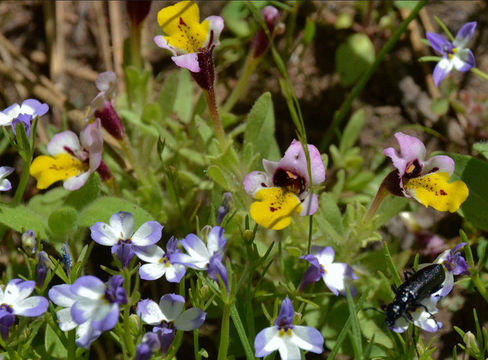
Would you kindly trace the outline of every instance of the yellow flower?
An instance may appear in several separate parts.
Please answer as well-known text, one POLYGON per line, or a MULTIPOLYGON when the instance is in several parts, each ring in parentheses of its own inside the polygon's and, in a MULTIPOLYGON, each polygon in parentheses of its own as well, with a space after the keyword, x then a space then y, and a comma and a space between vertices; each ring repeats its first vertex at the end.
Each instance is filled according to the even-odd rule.
POLYGON ((191 1, 181 1, 174 5, 166 7, 159 11, 158 16, 158 22, 165 35, 163 36, 159 35, 154 38, 155 43, 160 47, 170 50, 175 55, 171 58, 178 66, 186 68, 193 72, 200 72, 200 66, 198 60, 198 54, 202 52, 206 49, 211 49, 219 44, 219 38, 224 25, 222 17, 216 16, 211 16, 200 22, 198 5, 191 1))

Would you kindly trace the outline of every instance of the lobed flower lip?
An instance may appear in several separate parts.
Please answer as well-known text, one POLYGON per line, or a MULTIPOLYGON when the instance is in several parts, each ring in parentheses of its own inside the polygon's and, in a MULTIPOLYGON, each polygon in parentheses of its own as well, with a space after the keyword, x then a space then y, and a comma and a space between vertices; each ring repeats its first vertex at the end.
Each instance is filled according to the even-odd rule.
POLYGON ((467 45, 474 33, 477 23, 475 22, 470 22, 463 25, 452 42, 449 41, 442 36, 434 33, 428 32, 426 34, 427 39, 434 50, 443 57, 437 64, 434 70, 433 78, 437 87, 440 83, 454 68, 462 73, 468 71, 476 65, 474 56, 471 50, 466 48, 467 45))
POLYGON ((319 331, 313 328, 306 326, 292 325, 294 314, 294 310, 290 300, 287 296, 283 301, 281 306, 279 315, 275 321, 274 326, 268 327, 262 330, 257 334, 254 342, 255 354, 256 357, 263 357, 277 350, 279 351, 281 359, 286 360, 292 360, 301 359, 300 353, 300 349, 317 353, 323 352, 323 345, 324 341, 323 337, 319 331))
POLYGON ((456 212, 469 195, 469 190, 464 182, 459 180, 453 182, 449 182, 450 177, 454 171, 454 162, 450 157, 443 155, 435 156, 425 161, 426 155, 426 150, 424 145, 418 138, 398 132, 394 135, 399 144, 400 150, 400 155, 392 146, 383 150, 383 154, 390 158, 397 171, 398 177, 390 176, 391 174, 385 179, 387 188, 395 195, 402 195, 408 198, 414 198, 425 206, 431 206, 440 211, 445 211, 456 212))

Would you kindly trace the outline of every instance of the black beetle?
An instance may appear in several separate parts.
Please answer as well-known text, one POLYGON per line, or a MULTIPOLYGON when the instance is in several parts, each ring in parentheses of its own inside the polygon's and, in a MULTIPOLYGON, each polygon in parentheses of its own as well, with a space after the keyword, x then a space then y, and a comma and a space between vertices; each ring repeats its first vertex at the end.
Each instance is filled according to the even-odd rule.
POLYGON ((433 264, 427 266, 412 274, 405 274, 405 282, 397 289, 394 285, 392 288, 396 295, 394 301, 386 306, 386 324, 389 329, 392 329, 399 318, 403 317, 407 320, 412 320, 411 311, 415 311, 416 308, 420 307, 427 308, 420 302, 439 290, 445 279, 445 270, 441 264, 433 264))

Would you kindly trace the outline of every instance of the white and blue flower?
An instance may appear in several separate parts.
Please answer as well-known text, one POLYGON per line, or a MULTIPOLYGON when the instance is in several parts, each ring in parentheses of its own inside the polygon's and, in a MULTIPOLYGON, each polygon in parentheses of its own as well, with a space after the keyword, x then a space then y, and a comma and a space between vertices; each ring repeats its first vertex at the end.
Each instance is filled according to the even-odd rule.
POLYGON ((149 221, 141 225, 139 229, 134 232, 134 219, 132 213, 121 211, 112 215, 110 219, 110 225, 99 221, 90 227, 92 239, 99 244, 107 246, 111 246, 111 250, 118 258, 121 262, 123 267, 128 267, 130 261, 134 255, 141 255, 141 259, 144 259, 145 253, 148 249, 147 247, 153 245, 160 240, 163 227, 156 221, 149 221))
POLYGON ((14 168, 6 166, 1 166, 0 169, 0 191, 7 191, 11 189, 12 187, 11 183, 6 177, 11 174, 14 170, 14 168))
POLYGON ((122 287, 123 279, 120 275, 114 275, 106 285, 99 278, 92 276, 83 276, 79 278, 71 285, 65 284, 52 287, 49 292, 49 298, 57 305, 65 307, 57 312, 58 321, 61 330, 68 331, 77 328, 77 335, 76 344, 81 347, 85 348, 89 348, 90 344, 104 331, 110 330, 115 327, 119 316, 119 305, 126 304, 127 300, 125 289, 122 287))
POLYGON ((471 50, 466 48, 473 35, 477 22, 470 22, 463 25, 456 35, 456 36, 452 43, 442 36, 434 33, 428 32, 426 34, 427 39, 434 50, 442 56, 442 59, 437 63, 432 76, 437 87, 440 83, 454 68, 460 72, 464 72, 468 71, 475 66, 475 59, 471 50))
POLYGON ((180 242, 188 254, 181 253, 175 254, 172 259, 176 262, 197 270, 206 270, 210 278, 218 282, 218 277, 220 277, 228 289, 228 285, 227 272, 225 267, 222 262, 226 240, 224 236, 224 229, 219 226, 214 226, 207 235, 207 244, 204 243, 199 237, 194 234, 189 234, 180 242))
MULTIPOLYGON (((311 254, 300 257, 311 263, 311 265, 306 272, 300 285, 300 290, 302 290, 310 283, 318 281, 322 279, 328 288, 336 295, 346 295, 346 287, 351 280, 357 279, 357 277, 354 273, 352 268, 348 264, 333 262, 335 254, 332 247, 321 247, 313 246, 311 249, 311 254)), ((354 287, 350 285, 351 294, 354 296, 356 291, 354 287)))
MULTIPOLYGON (((204 322, 206 315, 204 311, 198 308, 190 308, 183 312, 185 301, 182 296, 174 294, 167 294, 161 297, 159 304, 149 299, 142 300, 138 302, 136 311, 143 321, 150 325, 154 325, 152 332, 156 334, 160 349, 163 354, 166 353, 174 338, 175 334, 175 330, 190 331, 199 328, 204 322)), ((151 347, 155 346, 153 345, 154 338, 150 339, 151 347)))
POLYGON ((49 303, 47 299, 41 296, 29 296, 33 291, 35 287, 35 281, 26 281, 19 279, 11 279, 6 286, 0 284, 0 333, 5 342, 8 337, 10 326, 15 322, 15 316, 37 317, 46 312, 49 303))
POLYGON ((255 354, 256 357, 264 357, 278 349, 282 360, 301 360, 300 349, 316 353, 322 353, 324 340, 320 332, 312 327, 293 325, 294 311, 291 301, 287 297, 283 300, 279 314, 273 326, 261 330, 257 335, 254 342, 255 354))
POLYGON ((20 123, 24 124, 26 130, 27 136, 30 136, 30 132, 31 122, 35 117, 39 117, 45 114, 49 109, 49 105, 42 103, 35 99, 27 99, 20 105, 16 103, 12 105, 0 112, 0 126, 11 126, 15 134, 15 126, 20 123))
POLYGON ((158 245, 153 245, 139 248, 137 255, 141 260, 148 262, 148 263, 141 266, 139 270, 140 278, 146 280, 155 280, 160 278, 164 275, 169 282, 179 282, 184 275, 186 270, 184 265, 174 263, 174 255, 181 252, 177 248, 177 241, 173 236, 168 242, 166 246, 167 250, 166 254, 158 245))

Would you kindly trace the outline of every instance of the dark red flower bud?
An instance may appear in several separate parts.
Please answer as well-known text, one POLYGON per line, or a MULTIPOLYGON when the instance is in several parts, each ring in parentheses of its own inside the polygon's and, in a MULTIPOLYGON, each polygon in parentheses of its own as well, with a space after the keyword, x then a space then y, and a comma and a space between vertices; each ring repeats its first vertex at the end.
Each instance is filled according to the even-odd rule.
POLYGON ((151 4, 151 0, 130 0, 126 2, 126 7, 128 15, 130 20, 134 26, 139 26, 144 20, 148 14, 150 10, 151 4))

